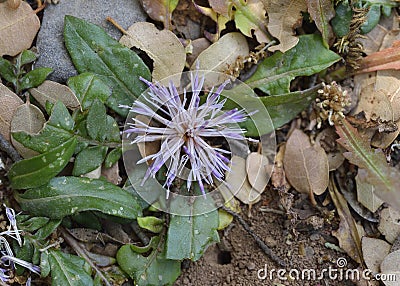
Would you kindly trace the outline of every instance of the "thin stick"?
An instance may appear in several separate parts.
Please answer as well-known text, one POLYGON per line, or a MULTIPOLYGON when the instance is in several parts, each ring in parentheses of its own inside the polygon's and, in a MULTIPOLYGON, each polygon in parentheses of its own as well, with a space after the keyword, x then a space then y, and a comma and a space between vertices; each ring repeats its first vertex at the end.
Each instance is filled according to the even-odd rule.
POLYGON ((67 243, 73 248, 76 253, 88 262, 88 263, 96 272, 103 281, 106 286, 112 286, 104 276, 98 268, 88 256, 85 249, 81 246, 81 245, 65 228, 61 227, 59 227, 62 236, 67 243))
POLYGON ((12 145, 4 138, 2 134, 0 134, 0 150, 1 150, 7 153, 8 156, 15 162, 22 160, 22 158, 12 145))
POLYGON ((222 209, 233 216, 239 223, 253 238, 257 244, 263 251, 266 255, 270 257, 272 260, 278 264, 283 267, 286 267, 286 263, 279 257, 273 251, 273 250, 268 247, 261 238, 250 229, 250 227, 244 219, 238 214, 221 204, 220 208, 222 209))
POLYGON ((120 24, 115 21, 112 17, 109 16, 105 19, 108 21, 112 24, 125 35, 129 35, 128 33, 120 24))

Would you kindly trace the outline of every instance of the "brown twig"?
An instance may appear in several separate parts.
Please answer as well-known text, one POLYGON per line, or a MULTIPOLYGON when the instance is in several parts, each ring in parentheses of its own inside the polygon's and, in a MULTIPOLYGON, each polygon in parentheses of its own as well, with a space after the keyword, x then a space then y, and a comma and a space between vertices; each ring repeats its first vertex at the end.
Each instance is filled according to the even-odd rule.
POLYGON ((105 19, 108 21, 112 24, 125 35, 129 35, 127 31, 115 20, 111 17, 109 16, 105 19))
POLYGON ((4 138, 2 134, 0 134, 0 150, 1 150, 7 153, 8 156, 15 162, 22 160, 22 158, 12 145, 4 138))
POLYGON ((272 260, 278 264, 283 267, 286 267, 286 262, 283 261, 278 255, 274 253, 272 249, 269 248, 259 236, 252 231, 250 227, 244 219, 238 214, 221 204, 220 208, 222 209, 233 216, 239 223, 253 238, 257 244, 263 251, 266 255, 270 257, 272 260))
POLYGON ((81 245, 65 228, 61 227, 59 227, 59 228, 61 235, 68 244, 73 248, 75 252, 85 260, 96 272, 103 281, 106 286, 112 286, 112 284, 110 284, 106 278, 98 268, 88 256, 86 251, 81 245))

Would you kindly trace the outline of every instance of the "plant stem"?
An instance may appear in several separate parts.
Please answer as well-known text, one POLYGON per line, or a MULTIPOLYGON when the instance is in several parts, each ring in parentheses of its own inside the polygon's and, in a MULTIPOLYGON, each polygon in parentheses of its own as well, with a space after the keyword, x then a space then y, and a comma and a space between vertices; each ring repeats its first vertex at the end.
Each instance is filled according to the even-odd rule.
POLYGON ((15 162, 22 160, 22 158, 12 145, 4 138, 2 134, 0 134, 0 150, 1 150, 7 153, 8 156, 15 162))

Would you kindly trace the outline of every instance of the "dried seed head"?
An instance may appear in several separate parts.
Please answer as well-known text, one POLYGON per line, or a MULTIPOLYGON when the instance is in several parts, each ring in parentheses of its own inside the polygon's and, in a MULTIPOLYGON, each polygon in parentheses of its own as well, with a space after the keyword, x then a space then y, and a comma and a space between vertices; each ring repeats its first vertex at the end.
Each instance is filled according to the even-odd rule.
POLYGON ((346 107, 350 106, 351 102, 350 97, 346 90, 342 90, 341 86, 334 82, 330 83, 332 84, 328 84, 323 83, 323 89, 318 90, 319 97, 316 100, 316 106, 318 118, 317 119, 318 124, 316 128, 320 128, 323 121, 328 120, 329 124, 332 125, 338 120, 345 117, 343 113, 346 107))

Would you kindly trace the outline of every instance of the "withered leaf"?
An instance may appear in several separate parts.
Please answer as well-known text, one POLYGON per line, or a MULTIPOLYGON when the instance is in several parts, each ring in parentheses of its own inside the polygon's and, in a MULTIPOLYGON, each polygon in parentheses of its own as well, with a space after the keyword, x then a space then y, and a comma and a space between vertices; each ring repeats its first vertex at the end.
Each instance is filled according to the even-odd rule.
POLYGON ((328 22, 335 16, 335 11, 331 0, 307 0, 308 11, 311 17, 314 21, 318 29, 321 33, 325 47, 329 48, 329 43, 333 40, 334 36, 332 28, 328 22))
POLYGON ((362 255, 361 238, 363 235, 363 231, 362 227, 358 226, 351 213, 346 200, 339 192, 334 184, 335 183, 331 183, 328 189, 333 202, 336 208, 340 218, 340 222, 339 227, 336 231, 333 231, 333 235, 337 238, 339 242, 339 246, 354 260, 360 264, 362 260, 362 255))
POLYGON ((164 23, 164 27, 168 27, 169 25, 172 13, 175 9, 177 6, 179 1, 177 0, 140 0, 141 3, 143 8, 150 18, 154 20, 163 22, 164 23))
POLYGON ((238 156, 232 156, 231 163, 231 170, 226 175, 226 185, 222 184, 218 187, 225 193, 227 188, 231 194, 241 201, 246 204, 254 204, 260 200, 260 193, 251 186, 247 178, 246 171, 246 160, 238 156))
POLYGON ((392 246, 385 241, 380 239, 366 237, 362 237, 362 245, 363 257, 367 267, 370 270, 374 273, 380 273, 380 265, 389 252, 391 247, 392 246))
POLYGON ((273 0, 269 1, 265 1, 266 8, 268 13, 269 20, 268 25, 268 30, 271 34, 273 36, 279 40, 280 44, 269 48, 270 51, 276 51, 278 50, 284 53, 295 46, 299 41, 298 37, 294 36, 294 29, 301 24, 302 15, 301 14, 302 11, 307 11, 307 5, 305 0, 273 0))
POLYGON ((400 271, 399 267, 400 263, 400 250, 397 250, 387 255, 382 262, 380 266, 382 277, 390 277, 390 279, 383 280, 383 283, 387 286, 398 286, 398 284, 400 280, 400 271))
MULTIPOLYGON (((199 69, 202 70, 221 73, 217 75, 208 74, 205 83, 206 86, 214 86, 222 83, 229 78, 224 73, 228 71, 229 67, 234 64, 239 57, 243 58, 249 54, 249 49, 246 38, 241 33, 233 32, 234 33, 229 33, 223 36, 216 42, 202 52, 197 59, 200 65, 199 69)), ((195 70, 197 64, 193 64, 190 70, 195 70)))
POLYGON ((343 119, 340 124, 335 125, 337 132, 341 138, 337 140, 348 151, 343 154, 350 162, 367 171, 365 174, 359 172, 360 178, 365 175, 365 180, 375 187, 375 194, 380 198, 390 204, 397 209, 400 210, 400 197, 397 192, 400 188, 400 181, 397 179, 400 177, 400 173, 396 168, 388 166, 385 156, 381 151, 372 149, 369 144, 358 132, 347 120, 343 119))
POLYGON ((374 212, 382 205, 383 201, 376 196, 375 193, 375 186, 374 186, 362 179, 366 177, 362 175, 360 179, 360 173, 367 172, 363 169, 359 169, 359 174, 355 177, 357 192, 357 198, 359 202, 372 212, 374 212))
POLYGON ((398 70, 400 69, 400 41, 394 41, 393 46, 371 54, 364 58, 361 62, 361 66, 357 73, 363 73, 382 70, 387 70, 391 69, 398 70))
POLYGON ((10 8, 7 2, 0 3, 0 56, 7 55, 14 56, 26 49, 30 48, 33 40, 38 32, 40 25, 39 19, 27 2, 23 1, 17 10, 10 8))
POLYGON ((374 85, 371 84, 363 88, 361 92, 360 100, 355 111, 356 114, 363 111, 367 120, 368 121, 372 120, 377 121, 378 119, 384 121, 389 121, 393 119, 393 112, 391 104, 389 99, 386 93, 382 90, 375 90, 374 85))
POLYGON ((268 160, 265 156, 261 154, 256 152, 251 152, 246 159, 246 171, 248 180, 251 186, 255 189, 260 193, 264 191, 268 183, 271 168, 269 164, 268 160))
POLYGON ((307 135, 300 130, 295 129, 290 136, 286 144, 286 148, 283 163, 286 176, 290 184, 299 192, 309 194, 312 192, 318 195, 322 194, 327 188, 329 181, 329 166, 328 159, 325 152, 322 147, 315 145, 312 146, 307 135))
MULTIPOLYGON (((23 131, 29 134, 36 134, 41 130, 43 126, 46 121, 43 114, 39 108, 27 102, 26 104, 21 105, 17 108, 11 121, 11 133, 16 132, 23 131)), ((11 138, 12 143, 21 156, 25 158, 29 158, 34 156, 38 154, 37 152, 27 148, 17 141, 11 138)))
POLYGON ((0 83, 0 133, 6 140, 10 141, 11 123, 12 118, 16 110, 23 102, 19 97, 5 86, 0 83))
POLYGON ((378 228, 380 232, 384 235, 386 240, 391 243, 393 243, 400 234, 400 213, 393 209, 394 208, 389 207, 382 210, 380 214, 380 220, 378 228))
MULTIPOLYGON (((127 31, 128 34, 121 37, 120 43, 130 48, 135 47, 142 50, 147 53, 150 58, 154 61, 153 81, 159 81, 171 75, 182 72, 185 65, 186 55, 184 47, 174 33, 168 30, 158 30, 152 23, 142 22, 138 22, 131 25, 127 31)), ((175 84, 179 86, 179 78, 175 78, 175 84)))
POLYGON ((31 94, 39 103, 43 107, 47 106, 46 105, 47 100, 54 105, 57 101, 60 101, 68 108, 72 110, 78 109, 81 107, 80 103, 78 99, 74 93, 68 86, 49 80, 45 80, 41 85, 36 88, 33 88, 29 90, 31 94))
MULTIPOLYGON (((161 140, 156 140, 158 141, 141 142, 137 143, 138 149, 142 157, 143 158, 156 153, 160 150, 161 144, 161 140)), ((146 116, 142 115, 137 115, 135 118, 140 121, 146 124, 149 124, 151 120, 146 116)), ((153 160, 150 160, 146 161, 147 164, 150 165, 152 164, 153 160)))

